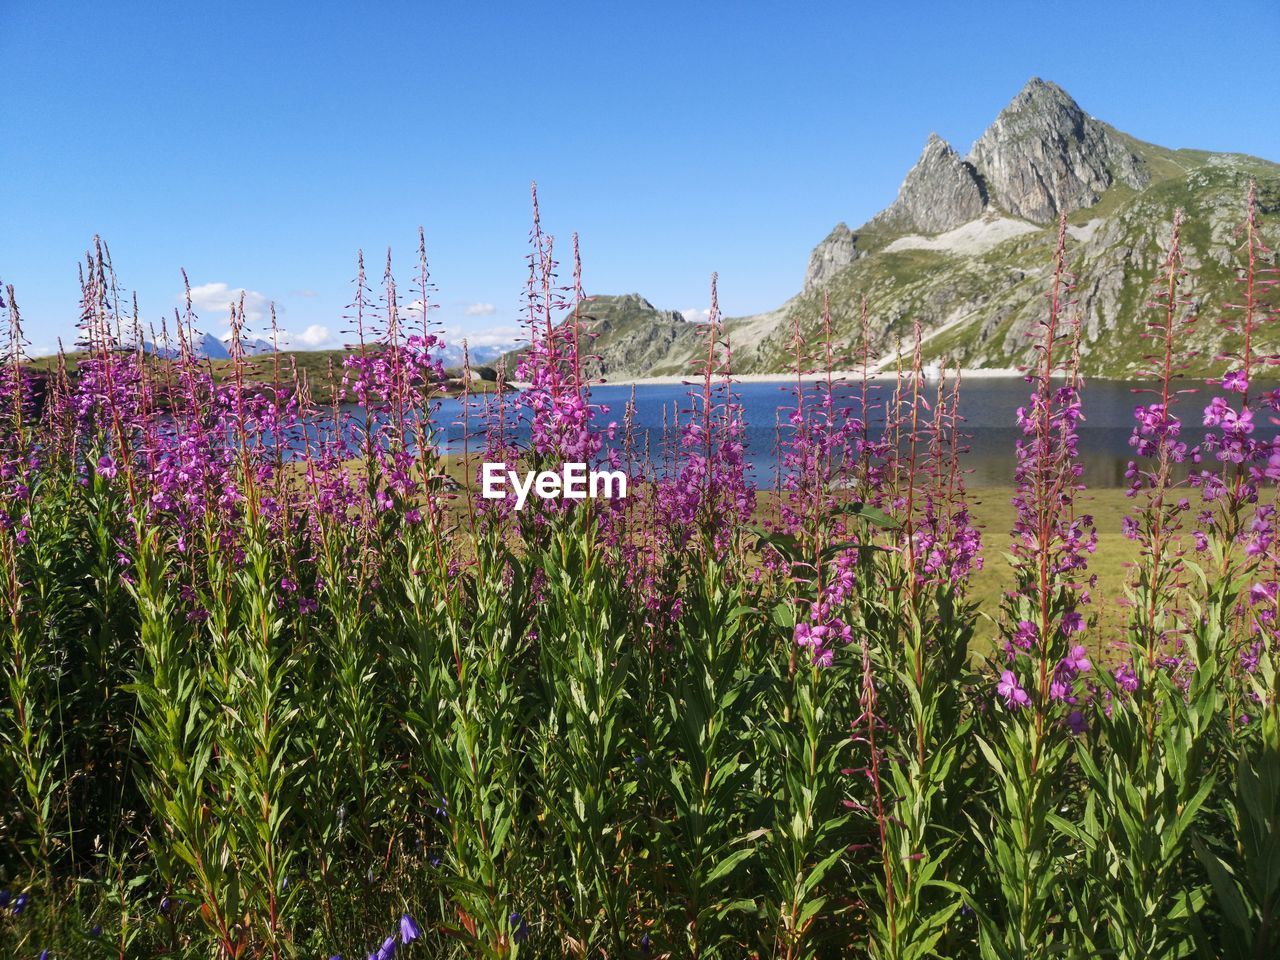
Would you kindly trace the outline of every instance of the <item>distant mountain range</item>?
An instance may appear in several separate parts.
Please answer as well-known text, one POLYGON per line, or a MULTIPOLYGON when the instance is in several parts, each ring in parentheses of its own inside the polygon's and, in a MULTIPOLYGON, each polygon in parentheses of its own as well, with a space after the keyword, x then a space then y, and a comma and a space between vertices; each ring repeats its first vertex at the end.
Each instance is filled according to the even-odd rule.
MULTIPOLYGON (((1255 181, 1263 236, 1280 235, 1280 165, 1251 156, 1169 148, 1145 143, 1087 114, 1060 86, 1034 77, 963 156, 933 133, 891 204, 857 230, 840 223, 812 251, 800 291, 774 311, 726 320, 737 373, 781 372, 790 368, 793 323, 814 343, 820 330, 824 299, 828 297, 837 347, 851 353, 859 339, 861 301, 866 298, 874 349, 882 356, 893 355, 897 341, 910 341, 915 320, 922 324, 924 358, 970 368, 1010 368, 1033 359, 1032 330, 1045 310, 1058 215, 1068 215, 1068 262, 1076 277, 1074 308, 1082 319, 1082 368, 1087 375, 1124 378, 1141 368, 1148 344, 1139 337, 1176 208, 1184 208, 1183 253, 1190 275, 1184 292, 1202 321, 1189 330, 1187 344, 1206 371, 1232 338, 1218 323, 1224 303, 1238 301, 1239 226, 1249 181, 1255 181)), ((690 373, 702 350, 702 326, 634 295, 596 297, 582 306, 596 359, 591 372, 614 378, 690 373)), ((1280 324, 1272 324, 1259 345, 1262 350, 1280 350, 1280 324)))
MULTIPOLYGON (((221 360, 230 359, 231 336, 229 331, 220 337, 210 333, 198 333, 190 346, 193 356, 206 359, 221 360)), ((469 361, 474 368, 491 363, 511 348, 509 344, 468 347, 469 361)), ((463 348, 459 345, 448 344, 438 351, 438 355, 446 369, 461 367, 463 362, 463 348)), ((266 355, 275 351, 271 342, 258 338, 242 338, 244 354, 250 356, 266 355)), ((178 357, 179 351, 175 346, 167 348, 147 340, 143 346, 147 353, 172 359, 178 357)), ((291 350, 285 345, 282 350, 291 350)), ((327 350, 314 352, 334 352, 327 350)))
MULTIPOLYGON (((484 346, 468 345, 467 358, 472 367, 488 365, 494 362, 511 348, 510 344, 484 346)), ((439 353, 440 358, 446 369, 460 368, 463 364, 463 349, 461 345, 449 343, 439 353)))

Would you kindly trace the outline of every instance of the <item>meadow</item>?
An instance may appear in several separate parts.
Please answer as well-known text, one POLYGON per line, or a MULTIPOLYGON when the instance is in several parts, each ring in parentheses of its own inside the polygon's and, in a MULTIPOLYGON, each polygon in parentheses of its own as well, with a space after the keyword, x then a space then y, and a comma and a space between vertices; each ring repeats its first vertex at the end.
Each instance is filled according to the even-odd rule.
MULTIPOLYGON (((1280 954, 1280 709, 1276 700, 1279 446, 1255 427, 1280 415, 1280 391, 1262 392, 1277 309, 1251 196, 1242 204, 1238 303, 1192 311, 1178 218, 1148 307, 1149 393, 1138 398, 1126 489, 1085 491, 1076 437, 1087 394, 1062 223, 1008 488, 968 490, 955 379, 925 380, 917 342, 874 424, 836 401, 869 382, 832 383, 821 372, 873 367, 868 328, 858 344, 794 339, 795 405, 778 432, 780 479, 772 490, 750 482, 714 282, 704 362, 660 451, 638 449, 627 411, 603 416, 580 369, 591 347, 575 318, 584 296, 576 237, 567 280, 534 201, 525 303, 529 348, 513 377, 525 387, 464 394, 468 448, 456 458, 440 455, 432 404, 445 390, 429 311, 404 307, 433 299, 424 243, 406 290, 388 267, 376 290, 359 266, 348 316, 355 345, 325 385, 287 359, 234 356, 217 369, 190 354, 191 303, 173 319, 177 359, 157 365, 134 346, 145 338, 98 242, 85 257, 78 362, 26 363, 17 293, 4 292, 10 341, 0 389, 0 611, 5 625, 0 727, 0 954, 16 958, 825 958, 1272 957, 1280 954), (481 461, 530 472, 579 462, 628 474, 625 499, 483 500, 475 481, 481 461), (1244 345, 1192 399, 1180 374, 1189 323, 1229 323, 1244 345)), ((232 307, 233 345, 244 331, 243 305, 232 307)))

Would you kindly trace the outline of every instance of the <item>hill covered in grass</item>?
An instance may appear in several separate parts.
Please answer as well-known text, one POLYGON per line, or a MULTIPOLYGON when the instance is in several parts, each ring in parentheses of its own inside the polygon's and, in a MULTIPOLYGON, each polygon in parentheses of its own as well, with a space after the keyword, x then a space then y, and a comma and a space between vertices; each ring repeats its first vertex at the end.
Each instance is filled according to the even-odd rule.
MULTIPOLYGON (((241 372, 247 382, 265 385, 277 382, 290 389, 299 384, 306 384, 313 402, 321 405, 331 403, 342 380, 344 361, 353 352, 345 349, 306 351, 283 351, 256 355, 245 359, 241 372)), ((491 367, 473 368, 468 389, 472 393, 486 392, 495 388, 495 375, 491 367)), ((229 359, 204 358, 200 362, 208 365, 215 382, 224 382, 234 376, 234 362, 229 359)), ((54 375, 59 367, 59 356, 46 356, 29 361, 28 368, 39 374, 54 375)), ((442 390, 450 396, 463 393, 462 370, 448 368, 442 390)), ((146 360, 157 377, 163 379, 174 362, 155 355, 149 355, 146 360)), ((73 380, 77 377, 79 364, 86 356, 84 352, 76 351, 64 355, 68 378, 73 380)))

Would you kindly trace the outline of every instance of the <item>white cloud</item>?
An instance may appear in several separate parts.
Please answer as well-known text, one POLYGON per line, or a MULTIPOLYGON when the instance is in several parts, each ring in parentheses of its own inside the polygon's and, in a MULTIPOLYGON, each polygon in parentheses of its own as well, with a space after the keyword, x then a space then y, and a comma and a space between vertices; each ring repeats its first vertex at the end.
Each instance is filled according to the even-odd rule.
MULTIPOLYGON (((226 282, 212 282, 191 287, 190 292, 193 306, 197 313, 220 320, 225 324, 229 324, 231 304, 238 304, 243 294, 244 300, 246 322, 257 325, 269 317, 270 298, 261 293, 243 288, 231 288, 226 282)), ((277 312, 282 312, 279 306, 277 312)))
MULTIPOLYGON (((333 335, 328 327, 320 324, 311 324, 299 333, 283 329, 278 331, 278 341, 281 350, 319 349, 332 349, 341 345, 334 341, 333 335)), ((261 339, 270 342, 269 334, 261 339)))
POLYGON ((306 298, 313 298, 318 295, 316 291, 308 289, 298 289, 290 291, 291 296, 306 298))
POLYGON ((465 315, 473 317, 493 315, 497 311, 494 304, 485 302, 476 302, 468 305, 465 310, 465 315))
POLYGON ((688 308, 681 312, 686 321, 693 322, 707 322, 710 318, 710 312, 709 308, 688 308))
POLYGON ((332 336, 328 327, 318 324, 311 324, 304 331, 296 336, 296 342, 314 348, 318 348, 331 342, 332 336))
POLYGON ((31 358, 35 358, 51 356, 57 353, 57 347, 48 345, 40 345, 31 347, 26 350, 26 354, 31 358))

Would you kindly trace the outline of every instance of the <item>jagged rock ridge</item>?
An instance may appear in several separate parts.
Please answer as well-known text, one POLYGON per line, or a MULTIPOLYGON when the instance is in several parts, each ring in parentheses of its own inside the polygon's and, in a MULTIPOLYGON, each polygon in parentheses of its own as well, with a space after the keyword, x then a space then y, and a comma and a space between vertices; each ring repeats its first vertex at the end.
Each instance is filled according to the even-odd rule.
MULTIPOLYGON (((1118 182, 1140 191, 1151 179, 1146 163, 1116 130, 1086 114, 1061 86, 1033 77, 974 144, 968 156, 963 159, 944 139, 932 132, 918 161, 907 174, 893 203, 870 220, 868 225, 924 234, 940 234, 972 221, 993 209, 1039 224, 1051 223, 1061 213, 1070 213, 1096 204, 1108 188, 1118 182)), ((837 266, 838 260, 829 254, 835 231, 812 252, 804 289, 827 282, 854 257, 837 266), (815 271, 815 260, 827 267, 815 271)))
POLYGON ((856 235, 841 221, 831 232, 811 253, 804 280, 804 289, 808 290, 824 283, 859 257, 856 235))
POLYGON ((972 164, 960 158, 953 148, 936 134, 931 133, 920 158, 905 179, 893 204, 873 219, 870 223, 889 225, 931 234, 945 232, 970 221, 981 215, 987 203, 986 191, 980 177, 972 164))
POLYGON ((986 130, 972 148, 968 160, 981 175, 996 203, 1009 213, 1037 223, 1050 223, 1061 213, 1070 213, 1097 203, 1105 191, 1117 181, 1139 190, 1151 181, 1144 162, 1111 127, 1085 114, 1075 101, 1057 85, 1034 77, 986 130))

